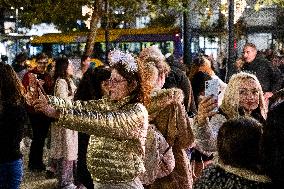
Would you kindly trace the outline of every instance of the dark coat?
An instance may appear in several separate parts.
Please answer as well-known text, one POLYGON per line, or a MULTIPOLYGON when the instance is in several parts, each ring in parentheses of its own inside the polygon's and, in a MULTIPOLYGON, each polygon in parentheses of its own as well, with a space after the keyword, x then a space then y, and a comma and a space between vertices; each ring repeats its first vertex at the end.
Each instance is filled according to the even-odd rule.
POLYGON ((204 169, 203 173, 199 179, 194 183, 193 188, 194 189, 266 189, 272 187, 269 185, 271 185, 268 178, 262 175, 258 175, 254 174, 251 172, 247 172, 247 170, 242 169, 244 170, 235 171, 235 173, 232 173, 217 165, 211 165, 204 169))
POLYGON ((246 71, 255 74, 260 82, 261 86, 262 86, 263 92, 274 92, 280 89, 281 87, 282 82, 282 78, 280 70, 274 66, 266 59, 260 56, 257 56, 252 63, 245 63, 242 69, 242 71, 246 71))
POLYGON ((0 113, 0 149, 1 153, 0 158, 0 164, 3 163, 14 161, 22 157, 22 155, 20 151, 20 143, 23 137, 24 127, 24 126, 27 122, 27 114, 24 106, 19 106, 3 104, 3 108, 0 113))

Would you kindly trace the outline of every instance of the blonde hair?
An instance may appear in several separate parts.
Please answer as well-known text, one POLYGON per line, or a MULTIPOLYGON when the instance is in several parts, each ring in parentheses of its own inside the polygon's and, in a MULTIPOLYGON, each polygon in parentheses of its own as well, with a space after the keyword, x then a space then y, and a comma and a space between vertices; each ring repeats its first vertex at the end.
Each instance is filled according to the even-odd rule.
POLYGON ((250 47, 256 50, 257 52, 257 48, 255 44, 251 43, 246 43, 243 48, 244 49, 248 47, 250 47))
POLYGON ((147 108, 147 106, 150 102, 150 98, 151 92, 153 89, 154 88, 153 83, 154 78, 158 75, 156 69, 150 64, 145 65, 141 59, 137 58, 138 70, 138 75, 140 82, 141 89, 141 93, 139 97, 138 98, 140 102, 142 102, 147 108))
POLYGON ((143 49, 140 53, 137 59, 138 69, 138 74, 140 78, 141 84, 142 95, 140 97, 140 102, 141 100, 146 107, 150 102, 150 99, 151 93, 155 86, 154 86, 156 79, 161 74, 166 74, 166 75, 170 72, 170 68, 168 64, 167 64, 164 56, 158 47, 154 45, 143 49))
POLYGON ((265 106, 262 88, 259 81, 255 75, 245 72, 239 72, 241 73, 234 74, 230 79, 225 91, 224 96, 222 103, 220 107, 223 112, 230 118, 237 118, 240 116, 239 113, 239 89, 244 80, 249 80, 251 79, 255 81, 258 87, 259 93, 259 103, 260 113, 265 120, 266 118, 267 111, 265 106))

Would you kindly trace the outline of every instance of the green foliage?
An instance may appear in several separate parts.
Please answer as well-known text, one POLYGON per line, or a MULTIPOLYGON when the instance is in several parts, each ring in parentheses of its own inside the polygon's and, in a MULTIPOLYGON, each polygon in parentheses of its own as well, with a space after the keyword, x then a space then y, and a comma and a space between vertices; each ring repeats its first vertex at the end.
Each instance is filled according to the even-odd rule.
POLYGON ((146 4, 147 6, 147 1, 145 0, 135 0, 137 1, 129 0, 108 0, 109 2, 109 9, 108 14, 107 16, 104 12, 104 17, 108 16, 109 24, 114 28, 122 22, 127 23, 135 22, 136 17, 138 16, 142 16, 147 15, 146 4))
POLYGON ((183 6, 183 1, 181 0, 148 0, 148 8, 150 12, 154 12, 158 13, 171 10, 173 11, 180 12, 186 11, 183 6))
POLYGON ((152 18, 148 24, 146 25, 151 28, 156 27, 174 27, 175 23, 176 23, 177 17, 170 15, 161 15, 163 16, 158 16, 154 18, 152 18))
POLYGON ((76 27, 76 21, 84 19, 82 15, 82 8, 81 8, 85 3, 86 5, 86 1, 78 0, 46 0, 41 2, 43 3, 31 5, 30 6, 27 11, 25 11, 22 18, 27 26, 31 24, 44 22, 51 23, 51 22, 58 26, 61 30, 65 31, 69 31, 76 27))
POLYGON ((239 19, 235 25, 234 29, 235 31, 235 36, 238 40, 239 39, 244 35, 245 35, 246 29, 247 31, 247 26, 243 18, 239 19))
MULTIPOLYGON (((61 31, 70 31, 77 28, 76 21, 79 20, 85 20, 92 15, 82 16, 82 6, 87 5, 93 6, 99 0, 0 0, 0 8, 10 9, 11 6, 18 8, 23 7, 24 10, 19 12, 19 19, 23 26, 29 27, 33 24, 43 23, 41 22, 50 23, 54 23, 61 31)), ((171 23, 184 12, 189 10, 182 5, 186 2, 195 2, 196 5, 191 9, 196 9, 203 13, 204 7, 210 7, 209 3, 214 0, 134 0, 108 0, 109 4, 109 13, 106 15, 103 7, 102 12, 98 13, 102 19, 108 18, 108 22, 114 27, 122 22, 127 23, 135 22, 135 16, 151 15, 152 25, 155 24, 160 25, 167 24, 167 18, 170 24, 171 23)), ((208 15, 204 16, 208 18, 208 15)))
POLYGON ((65 31, 69 31, 76 27, 77 27, 76 22, 78 20, 86 19, 82 15, 82 6, 90 3, 90 0, 0 0, 0 6, 9 10, 11 6, 17 8, 23 7, 23 10, 19 10, 19 20, 21 20, 21 25, 24 26, 29 27, 33 24, 44 23, 42 22, 49 23, 54 23, 61 30, 65 31))
POLYGON ((284 7, 284 1, 282 0, 257 0, 257 1, 254 7, 257 12, 261 7, 263 5, 267 5, 269 6, 273 5, 277 5, 281 7, 284 7))
POLYGON ((150 15, 150 22, 147 27, 172 27, 174 26, 176 22, 178 17, 180 16, 182 12, 186 11, 186 10, 183 6, 182 2, 179 0, 148 0, 148 4, 147 9, 151 14, 150 15))

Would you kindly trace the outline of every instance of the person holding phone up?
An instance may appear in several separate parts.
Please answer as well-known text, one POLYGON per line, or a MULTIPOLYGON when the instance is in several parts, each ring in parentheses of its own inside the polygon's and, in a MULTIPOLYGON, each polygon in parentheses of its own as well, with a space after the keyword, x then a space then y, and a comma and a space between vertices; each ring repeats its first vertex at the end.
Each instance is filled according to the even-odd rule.
POLYGON ((217 136, 219 129, 223 123, 227 121, 228 119, 237 118, 244 116, 252 117, 262 123, 266 122, 265 121, 267 111, 265 106, 263 92, 260 84, 258 80, 255 75, 244 72, 239 72, 241 73, 234 74, 229 81, 229 82, 224 94, 224 98, 221 105, 218 110, 218 112, 214 111, 217 105, 215 99, 211 96, 204 97, 200 102, 198 108, 198 112, 195 118, 193 130, 195 136, 203 136, 200 138, 196 138, 196 144, 195 148, 204 154, 210 155, 217 151, 217 136))
MULTIPOLYGON (((209 94, 215 94, 213 99, 216 99, 213 101, 221 101, 221 99, 218 99, 219 89, 220 88, 218 82, 218 80, 214 79, 209 75, 203 72, 199 71, 193 77, 191 81, 193 89, 193 93, 195 101, 195 103, 197 106, 204 97, 209 95, 210 96, 209 94)), ((204 154, 199 151, 194 147, 192 147, 187 153, 189 154, 192 167, 192 174, 194 182, 199 178, 204 168, 211 164, 213 159, 213 154, 210 155, 204 154)), ((213 109, 218 111, 218 106, 217 106, 213 109)))

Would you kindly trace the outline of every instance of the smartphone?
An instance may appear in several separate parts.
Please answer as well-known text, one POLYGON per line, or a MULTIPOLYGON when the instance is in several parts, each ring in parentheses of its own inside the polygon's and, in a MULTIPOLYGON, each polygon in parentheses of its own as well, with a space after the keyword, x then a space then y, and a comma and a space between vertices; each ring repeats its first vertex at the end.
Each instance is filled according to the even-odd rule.
MULTIPOLYGON (((219 83, 218 79, 213 79, 205 81, 205 96, 212 96, 216 101, 217 99, 217 104, 218 102, 219 87, 219 83)), ((218 112, 218 107, 217 107, 212 111, 218 112)))

